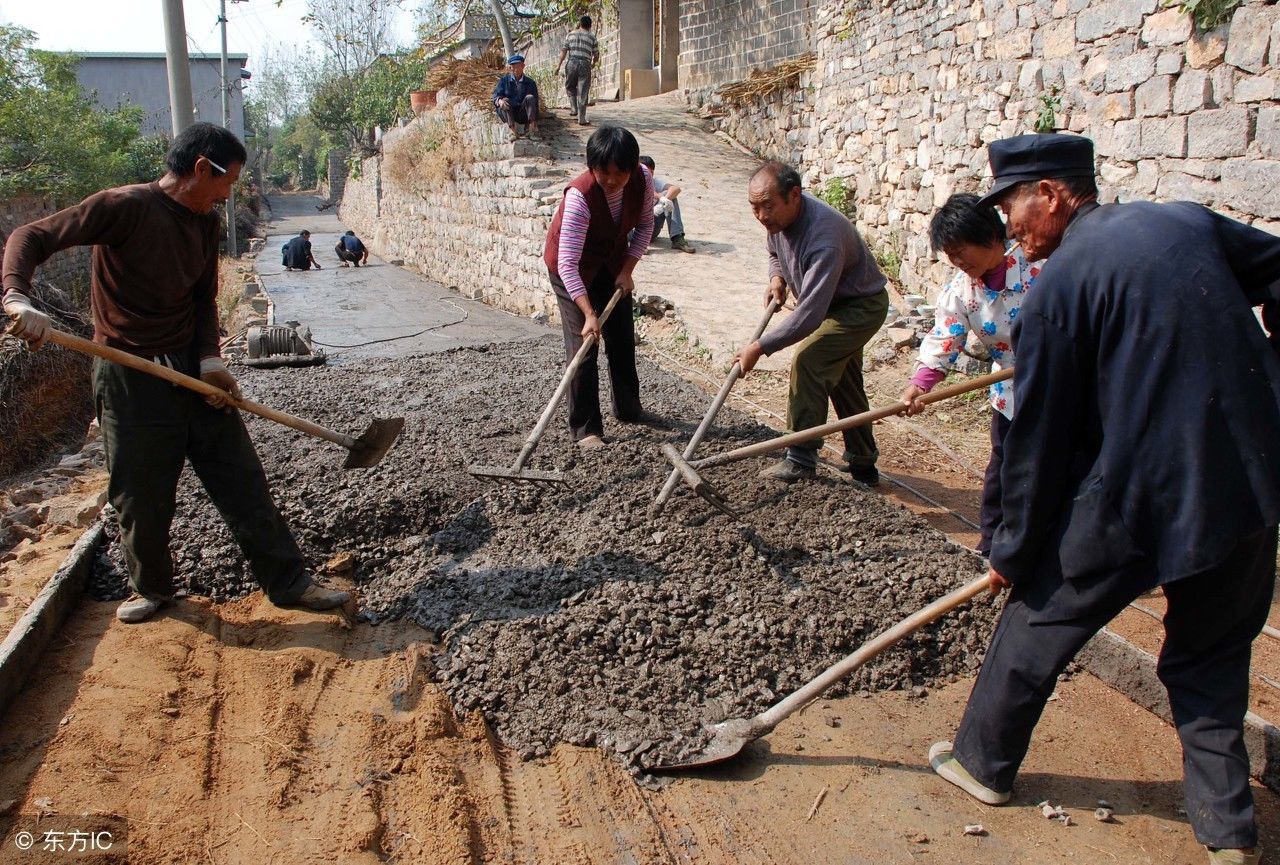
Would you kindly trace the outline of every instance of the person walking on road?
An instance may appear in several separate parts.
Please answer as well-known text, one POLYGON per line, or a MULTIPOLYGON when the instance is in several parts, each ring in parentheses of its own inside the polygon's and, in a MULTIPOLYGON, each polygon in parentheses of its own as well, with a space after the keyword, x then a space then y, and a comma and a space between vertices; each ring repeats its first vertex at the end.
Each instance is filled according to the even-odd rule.
POLYGON ((299 270, 304 271, 313 267, 320 271, 320 266, 313 257, 309 231, 303 230, 299 235, 286 242, 282 249, 282 263, 287 271, 299 270))
POLYGON ((565 87, 569 102, 569 112, 576 115, 579 125, 589 125, 586 116, 594 66, 599 62, 598 39, 592 31, 593 21, 589 15, 583 15, 579 20, 579 26, 565 36, 556 69, 557 75, 564 66, 565 74, 565 87))
POLYGON ((362 264, 367 265, 369 254, 368 250, 352 229, 348 230, 337 242, 334 249, 342 267, 353 266, 358 267, 362 264))
POLYGON ((993 141, 988 150, 995 183, 983 201, 999 204, 1028 259, 1047 259, 1013 326, 1018 406, 1004 440, 1002 519, 992 542, 989 580, 993 593, 1011 589, 953 742, 936 742, 928 757, 937 774, 988 805, 1006 802, 1040 716, 1062 670, 1093 635, 1141 594, 1160 586, 1168 603, 1157 673, 1165 686, 1182 749, 1186 815, 1211 864, 1260 862, 1243 723, 1248 704, 1251 645, 1267 618, 1275 582, 1280 496, 1280 359, 1275 348, 1280 321, 1280 239, 1189 202, 1098 205, 1092 141, 1075 135, 1039 134, 993 141), (1268 339, 1252 309, 1260 305, 1268 339))
POLYGON ((586 147, 587 169, 569 184, 553 219, 544 247, 544 259, 560 313, 567 361, 573 358, 589 334, 598 340, 572 378, 568 394, 569 422, 574 440, 585 450, 605 445, 598 389, 598 351, 601 337, 607 351, 615 417, 625 423, 644 423, 648 418, 641 405, 635 354, 635 337, 632 310, 633 270, 646 251, 653 226, 653 177, 639 161, 639 146, 633 134, 621 127, 602 126, 591 135, 586 147), (618 288, 624 294, 603 326, 598 316, 618 288))
MULTIPOLYGON (((801 189, 801 177, 794 167, 771 161, 758 169, 749 182, 748 197, 755 217, 768 231, 769 283, 764 296, 765 306, 775 300, 781 305, 791 291, 798 301, 794 312, 758 340, 739 350, 734 357, 745 375, 755 367, 761 357, 798 343, 791 365, 787 423, 789 433, 825 424, 829 400, 840 419, 869 410, 862 374, 862 349, 884 322, 889 305, 885 279, 864 240, 845 215, 801 189)), ((878 453, 869 424, 844 431, 845 459, 852 478, 869 486, 879 483, 878 453)), ((788 449, 782 459, 761 473, 764 478, 788 483, 815 476, 820 438, 788 449)))
POLYGON ((523 55, 515 54, 508 59, 509 72, 500 77, 492 96, 492 101, 497 115, 509 128, 513 142, 521 138, 520 125, 525 124, 531 137, 538 137, 539 97, 536 81, 524 74, 525 62, 523 55))
MULTIPOLYGON (((95 341, 198 377, 239 399, 240 389, 220 358, 217 306, 220 221, 213 209, 225 201, 246 159, 245 147, 229 130, 198 122, 175 138, 166 156, 166 172, 158 182, 113 188, 91 196, 79 204, 14 230, 5 249, 3 267, 3 308, 13 321, 10 331, 36 349, 46 340, 51 320, 31 303, 31 281, 35 268, 59 250, 92 245, 91 302, 95 341)), ((168 544, 178 480, 188 460, 240 546, 259 584, 274 604, 319 610, 337 607, 350 599, 346 593, 327 590, 313 582, 294 538, 273 501, 264 471, 240 416, 225 397, 205 397, 143 372, 96 358, 93 371, 93 397, 104 440, 109 478, 108 497, 117 512, 133 595, 117 607, 117 618, 129 624, 147 619, 175 596, 174 567, 168 544)))

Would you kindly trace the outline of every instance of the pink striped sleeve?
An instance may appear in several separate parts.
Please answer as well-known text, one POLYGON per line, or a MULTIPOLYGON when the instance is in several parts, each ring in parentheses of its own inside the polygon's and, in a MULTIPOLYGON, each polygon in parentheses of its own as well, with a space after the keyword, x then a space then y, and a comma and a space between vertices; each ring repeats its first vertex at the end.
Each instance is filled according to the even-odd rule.
POLYGON ((653 178, 647 166, 641 164, 641 168, 645 181, 645 192, 642 200, 646 203, 642 210, 640 219, 634 231, 627 256, 639 259, 645 255, 653 234, 654 216, 652 205, 654 198, 653 178))
POLYGON ((563 282, 571 298, 575 300, 586 293, 587 289, 579 272, 579 266, 590 220, 590 211, 584 196, 576 189, 570 188, 566 190, 558 250, 558 275, 563 282))

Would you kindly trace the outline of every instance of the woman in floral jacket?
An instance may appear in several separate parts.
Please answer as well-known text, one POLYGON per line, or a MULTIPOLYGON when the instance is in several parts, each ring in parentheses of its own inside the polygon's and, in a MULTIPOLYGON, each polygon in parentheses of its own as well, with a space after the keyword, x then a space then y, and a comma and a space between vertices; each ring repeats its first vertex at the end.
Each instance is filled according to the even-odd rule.
MULTIPOLYGON (((917 399, 937 385, 955 365, 971 332, 986 346, 996 370, 1014 366, 1010 333, 1025 294, 1039 272, 1042 262, 1028 262, 1018 247, 1009 248, 1004 225, 993 206, 977 206, 979 196, 967 192, 952 195, 933 217, 930 224, 930 244, 960 270, 937 298, 935 325, 920 345, 916 371, 901 397, 911 415, 924 410, 917 399)), ((1000 470, 1003 459, 1003 441, 1014 411, 1013 381, 1008 380, 991 385, 991 456, 985 475, 980 516, 981 538, 977 551, 987 556, 994 531, 1000 522, 1000 470)))

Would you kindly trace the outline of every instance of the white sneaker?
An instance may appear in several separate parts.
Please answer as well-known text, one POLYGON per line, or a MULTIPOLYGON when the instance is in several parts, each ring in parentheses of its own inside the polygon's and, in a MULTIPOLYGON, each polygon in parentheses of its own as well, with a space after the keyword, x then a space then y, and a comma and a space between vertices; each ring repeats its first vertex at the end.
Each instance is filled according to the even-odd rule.
POLYGON ((929 762, 936 774, 958 787, 985 804, 994 806, 1006 803, 1012 797, 1009 792, 996 792, 978 782, 952 755, 953 746, 951 742, 943 741, 934 744, 929 751, 929 762))

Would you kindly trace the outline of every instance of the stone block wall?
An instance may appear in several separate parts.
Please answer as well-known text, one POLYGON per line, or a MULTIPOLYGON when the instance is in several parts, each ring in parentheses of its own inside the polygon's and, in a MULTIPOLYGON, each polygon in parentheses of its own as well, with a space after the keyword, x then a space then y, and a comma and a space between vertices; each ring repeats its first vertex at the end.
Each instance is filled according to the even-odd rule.
MULTIPOLYGON (((84 309, 88 310, 88 292, 91 252, 90 247, 80 247, 57 253, 36 270, 35 279, 49 282, 83 302, 84 309)), ((50 198, 24 198, 0 202, 0 253, 10 232, 18 226, 40 219, 57 211, 60 206, 50 198)))
POLYGON ((950 269, 930 252, 925 235, 930 214, 954 191, 985 189, 989 175, 984 145, 994 139, 1033 131, 1037 117, 1056 95, 1055 127, 1095 139, 1102 200, 1192 200, 1274 232, 1280 225, 1280 8, 1258 0, 1239 7, 1229 23, 1210 33, 1195 34, 1189 16, 1151 0, 905 0, 844 19, 840 4, 828 0, 817 10, 809 47, 818 54, 817 68, 793 90, 740 107, 720 105, 709 87, 689 94, 691 103, 724 112, 717 122, 722 129, 758 154, 799 163, 812 187, 836 177, 856 192, 859 227, 875 245, 894 247, 902 257, 901 281, 907 288, 933 295, 950 269))
POLYGON ((360 177, 348 179, 339 213, 343 223, 356 231, 380 258, 401 260, 435 282, 459 288, 467 296, 519 314, 543 314, 554 319, 556 306, 541 258, 547 230, 567 180, 567 170, 549 165, 550 148, 524 140, 510 143, 506 130, 489 112, 441 92, 437 109, 425 112, 405 127, 386 133, 382 155, 365 160, 360 177), (414 136, 428 130, 436 137, 443 127, 475 156, 475 162, 458 170, 452 182, 425 184, 412 177, 393 178, 387 168, 396 147, 412 146, 414 136))
POLYGON ((683 0, 680 5, 679 79, 681 88, 697 88, 747 77, 751 68, 776 64, 809 51, 814 0, 683 0))
MULTIPOLYGON (((577 27, 577 18, 546 30, 525 50, 527 72, 538 82, 542 104, 547 107, 567 106, 567 98, 563 86, 563 70, 559 76, 554 74, 565 34, 577 27)), ((593 17, 593 30, 597 37, 601 60, 594 70, 591 91, 591 99, 614 99, 621 85, 618 58, 618 15, 616 4, 606 8, 592 7, 588 13, 593 17)))

